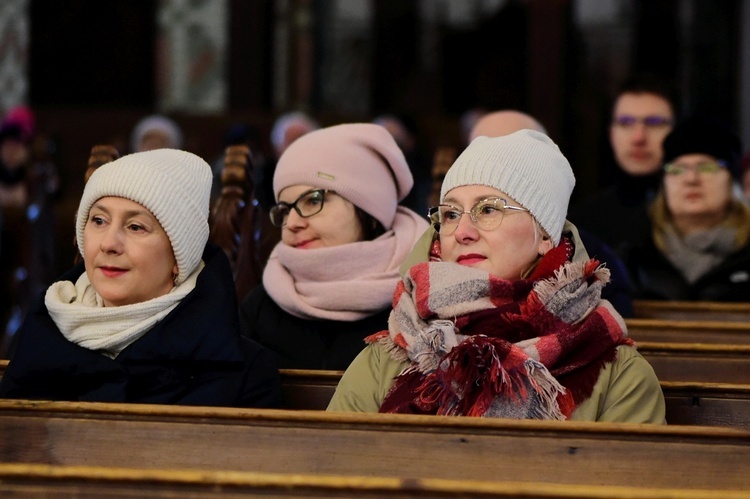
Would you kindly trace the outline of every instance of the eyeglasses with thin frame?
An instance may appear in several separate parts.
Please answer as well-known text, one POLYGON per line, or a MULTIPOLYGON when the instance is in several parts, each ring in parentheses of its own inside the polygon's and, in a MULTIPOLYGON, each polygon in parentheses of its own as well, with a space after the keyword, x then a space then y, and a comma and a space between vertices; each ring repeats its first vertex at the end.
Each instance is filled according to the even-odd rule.
POLYGON ((631 115, 616 115, 613 120, 613 124, 624 129, 633 129, 637 123, 642 123, 646 129, 662 129, 670 127, 673 125, 673 119, 671 118, 659 115, 650 115, 642 117, 639 117, 631 115))
POLYGON ((327 189, 315 189, 302 193, 293 203, 279 202, 271 208, 269 213, 272 224, 277 227, 283 227, 286 223, 288 217, 293 208, 301 218, 307 218, 317 214, 323 209, 326 194, 335 192, 327 189))
POLYGON ((448 236, 453 234, 457 228, 463 215, 468 214, 471 220, 476 227, 482 230, 492 230, 498 227, 501 223, 506 210, 528 212, 529 210, 523 207, 508 205, 507 200, 503 198, 486 198, 476 203, 469 211, 465 211, 458 207, 448 204, 442 204, 435 207, 431 207, 428 211, 428 217, 431 223, 440 234, 448 236))
POLYGON ((727 168, 726 162, 720 160, 712 161, 706 160, 695 164, 677 163, 678 162, 667 163, 663 166, 663 170, 667 175, 674 176, 681 175, 689 170, 702 174, 715 174, 722 170, 727 168))

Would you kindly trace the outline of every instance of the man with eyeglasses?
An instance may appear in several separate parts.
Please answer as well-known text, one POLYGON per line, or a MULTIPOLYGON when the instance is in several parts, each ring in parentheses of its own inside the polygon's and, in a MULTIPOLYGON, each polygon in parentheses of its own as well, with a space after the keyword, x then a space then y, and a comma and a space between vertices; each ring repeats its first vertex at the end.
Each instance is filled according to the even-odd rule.
POLYGON ((625 247, 632 234, 630 229, 642 226, 647 220, 645 216, 645 206, 656 195, 661 177, 662 157, 662 142, 672 129, 676 113, 676 98, 670 85, 651 76, 640 75, 627 80, 621 87, 614 102, 609 132, 609 138, 617 168, 613 184, 572 207, 568 216, 576 225, 597 235, 621 255, 625 253, 625 247))

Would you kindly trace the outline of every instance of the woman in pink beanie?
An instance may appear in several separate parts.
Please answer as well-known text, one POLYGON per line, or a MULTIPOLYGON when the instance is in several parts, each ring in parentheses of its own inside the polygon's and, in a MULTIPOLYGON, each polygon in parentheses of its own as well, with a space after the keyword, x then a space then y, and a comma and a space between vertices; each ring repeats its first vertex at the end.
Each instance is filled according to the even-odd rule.
POLYGON ((381 126, 363 123, 338 125, 313 131, 296 140, 279 159, 273 182, 277 204, 271 210, 272 222, 282 228, 282 240, 272 252, 263 274, 263 283, 250 294, 240 307, 241 328, 244 335, 261 343, 275 353, 279 368, 297 368, 343 370, 364 347, 364 337, 385 328, 394 289, 399 279, 399 267, 428 225, 427 221, 412 211, 399 205, 412 188, 413 179, 403 154, 390 134, 381 126))

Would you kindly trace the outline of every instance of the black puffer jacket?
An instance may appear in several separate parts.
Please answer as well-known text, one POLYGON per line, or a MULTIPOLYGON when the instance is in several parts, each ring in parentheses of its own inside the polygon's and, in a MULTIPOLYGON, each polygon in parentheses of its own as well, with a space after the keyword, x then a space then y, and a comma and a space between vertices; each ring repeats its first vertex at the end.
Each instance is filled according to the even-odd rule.
POLYGON ((650 235, 644 234, 640 241, 630 246, 625 260, 631 276, 636 298, 645 299, 687 301, 724 301, 739 302, 750 301, 750 245, 728 256, 721 264, 704 275, 691 285, 681 273, 655 246, 650 235))
MULTIPOLYGON (((62 335, 49 315, 42 297, 19 331, 18 343, 6 373, 0 381, 0 397, 58 400, 252 407, 278 407, 282 405, 280 377, 269 352, 256 343, 242 338, 239 333, 235 293, 228 261, 221 250, 209 245, 203 255, 205 267, 198 276, 196 287, 167 316, 144 335, 126 348, 114 359, 72 343, 62 335)), ((82 262, 60 278, 74 283, 84 271, 82 262)))
POLYGON ((296 317, 281 309, 266 292, 265 288, 261 285, 251 292, 241 306, 240 313, 241 330, 243 335, 260 343, 274 353, 278 367, 282 369, 304 369, 345 370, 361 350, 366 346, 364 338, 369 335, 387 329, 390 306, 375 315, 356 321, 309 320, 296 317))

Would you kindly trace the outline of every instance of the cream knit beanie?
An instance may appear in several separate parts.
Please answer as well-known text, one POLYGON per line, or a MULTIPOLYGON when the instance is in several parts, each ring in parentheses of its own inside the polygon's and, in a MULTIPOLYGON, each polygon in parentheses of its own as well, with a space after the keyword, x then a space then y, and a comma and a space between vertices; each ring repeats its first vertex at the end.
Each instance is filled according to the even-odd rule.
POLYGON ((208 215, 212 173, 210 166, 201 158, 191 153, 173 149, 158 149, 149 151, 130 154, 98 168, 86 183, 77 214, 76 232, 79 251, 83 254, 83 241, 84 229, 92 206, 98 199, 108 196, 122 197, 140 204, 149 209, 164 229, 170 241, 179 271, 175 284, 181 284, 198 266, 209 235, 208 215))
POLYGON ((280 157, 274 174, 273 187, 276 201, 284 188, 295 185, 308 185, 318 188, 331 189, 381 222, 387 231, 392 227, 398 203, 404 199, 413 186, 413 177, 402 152, 390 133, 382 126, 364 123, 338 125, 309 132, 292 143, 280 157))
POLYGON ((575 184, 575 178, 570 165, 557 146, 547 135, 536 131, 525 129, 504 136, 491 138, 483 136, 477 137, 458 157, 445 176, 441 190, 440 199, 442 203, 449 191, 457 187, 468 185, 482 185, 492 187, 505 193, 528 210, 551 237, 555 245, 559 243, 568 208, 569 199, 575 184))

